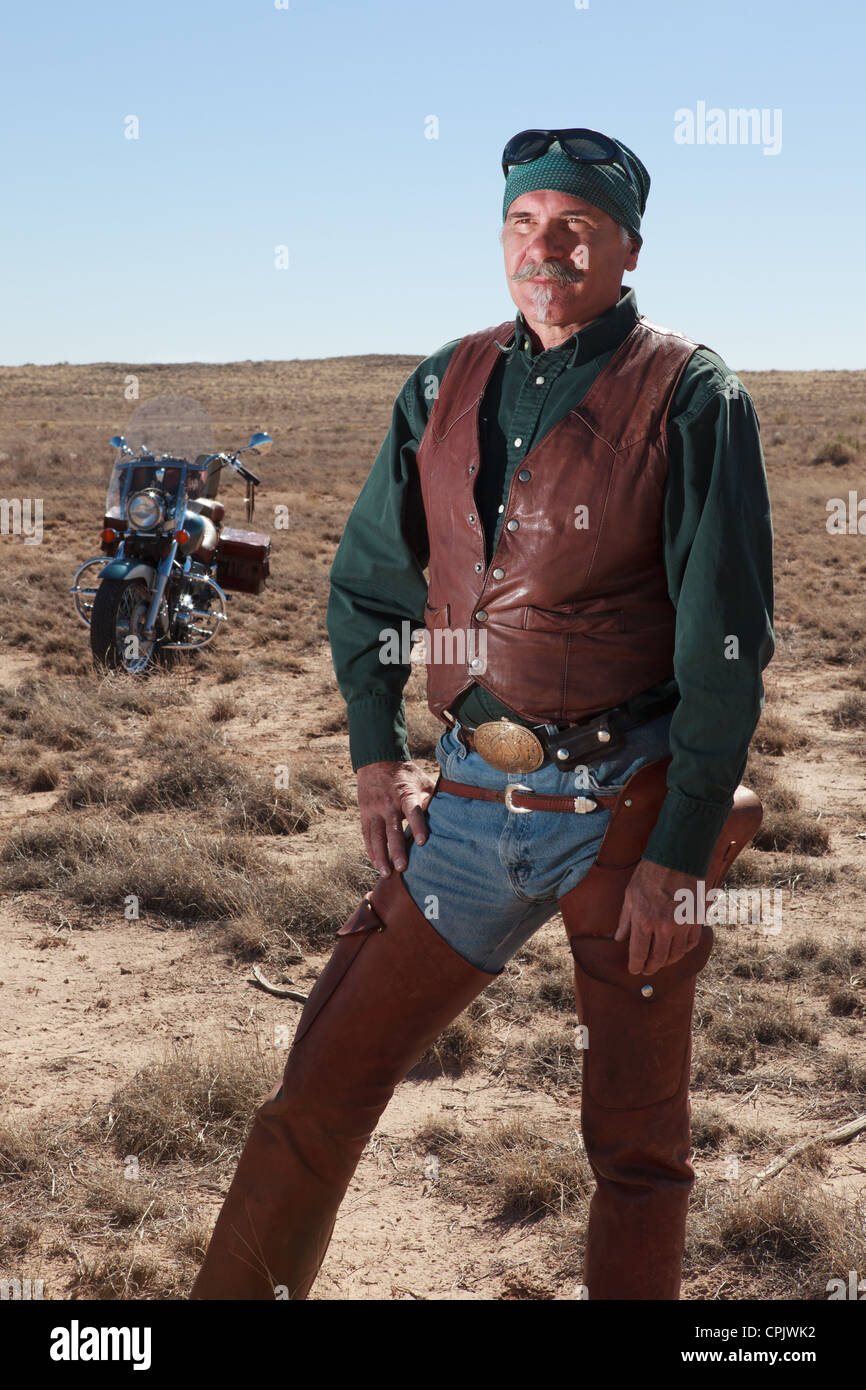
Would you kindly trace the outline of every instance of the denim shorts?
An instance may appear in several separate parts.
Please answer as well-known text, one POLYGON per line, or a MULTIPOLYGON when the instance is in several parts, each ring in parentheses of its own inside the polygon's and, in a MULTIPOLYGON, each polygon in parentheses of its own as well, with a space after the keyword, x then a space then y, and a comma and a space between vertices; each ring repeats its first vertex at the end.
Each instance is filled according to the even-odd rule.
MULTIPOLYGON (((558 910, 558 899, 578 884, 594 864, 611 812, 600 807, 590 813, 509 811, 503 803, 479 801, 437 791, 427 807, 428 840, 419 846, 406 826, 408 864, 402 876, 408 893, 441 936, 469 963, 488 972, 500 972, 514 953, 558 910)), ((670 713, 627 732, 622 749, 583 768, 567 773, 551 763, 531 773, 509 774, 494 769, 479 754, 465 748, 451 727, 441 735, 435 751, 444 778, 480 787, 501 788, 518 781, 538 792, 569 795, 619 792, 639 767, 669 755, 670 713)))

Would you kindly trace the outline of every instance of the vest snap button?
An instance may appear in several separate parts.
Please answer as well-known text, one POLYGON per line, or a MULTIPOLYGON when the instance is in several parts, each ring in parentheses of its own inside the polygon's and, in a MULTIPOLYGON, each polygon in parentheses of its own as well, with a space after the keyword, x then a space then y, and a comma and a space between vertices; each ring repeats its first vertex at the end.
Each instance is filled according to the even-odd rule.
POLYGON ((469 465, 468 469, 468 473, 470 474, 474 473, 475 469, 475 465, 469 465))
POLYGON ((476 514, 470 513, 467 518, 470 523, 475 523, 476 519, 476 514))
POLYGON ((530 480, 531 476, 531 471, 524 469, 519 471, 518 475, 518 479, 524 482, 530 480))
POLYGON ((519 448, 522 444, 522 437, 517 437, 514 441, 514 446, 519 448))
POLYGON ((654 991, 652 985, 646 985, 641 988, 641 993, 644 998, 648 998, 652 997, 654 991))
POLYGON ((478 610, 475 615, 477 621, 482 622, 486 620, 488 616, 486 610, 478 610))
POLYGON ((477 669, 481 668, 484 664, 482 658, 476 657, 471 661, 470 665, 470 669, 477 669))
POLYGON ((505 572, 502 568, 497 568, 493 570, 493 578, 497 579, 501 579, 505 577, 505 572))
POLYGON ((513 519, 508 521, 506 525, 508 530, 513 532, 519 529, 519 520, 513 519))
POLYGON ((474 569, 477 574, 483 571, 483 565, 479 562, 474 563, 474 569))

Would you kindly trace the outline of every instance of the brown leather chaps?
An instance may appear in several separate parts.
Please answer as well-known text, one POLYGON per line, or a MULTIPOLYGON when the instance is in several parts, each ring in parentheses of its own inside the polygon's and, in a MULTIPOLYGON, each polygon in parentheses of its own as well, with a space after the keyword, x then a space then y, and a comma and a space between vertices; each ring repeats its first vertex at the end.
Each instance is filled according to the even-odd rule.
MULTIPOLYGON (((399 873, 380 880, 337 934, 336 944, 302 1011, 282 1079, 258 1110, 190 1297, 209 1300, 306 1299, 333 1234, 337 1213, 364 1149, 399 1082, 446 1027, 498 974, 480 970, 465 960, 439 935, 407 892, 399 873)), ((628 943, 613 943, 625 889, 657 818, 665 792, 666 759, 638 770, 616 802, 594 867, 559 903, 575 960, 575 993, 581 1022, 588 1031, 582 1093, 583 1141, 598 1184, 590 1210, 584 1278, 590 1299, 677 1299, 691 1183, 688 1087, 694 978, 709 956, 713 932, 705 926, 700 944, 680 961, 647 977, 627 972, 628 943)), ((760 823, 760 802, 741 787, 706 880, 713 887, 760 823)))
POLYGON ((399 1082, 447 1026, 497 976, 468 964, 434 929, 409 894, 399 873, 379 880, 338 934, 336 946, 302 1010, 282 1080, 259 1108, 190 1297, 197 1299, 305 1299, 313 1284, 333 1233, 337 1212, 364 1149, 399 1082))
MULTIPOLYGON (((689 1091, 693 1009, 696 977, 707 961, 713 946, 713 928, 704 924, 698 944, 678 961, 647 976, 628 971, 629 941, 613 941, 627 886, 661 809, 669 759, 647 765, 634 775, 615 805, 593 869, 559 903, 575 963, 575 993, 584 1046, 581 1115, 584 1143, 597 1185, 590 1204, 584 1266, 585 1296, 590 1300, 674 1300, 679 1297, 688 1202, 695 1175, 690 1163, 690 1114, 689 1091)), ((706 890, 719 886, 735 857, 756 832, 762 817, 761 803, 752 791, 740 786, 705 878, 706 890)))

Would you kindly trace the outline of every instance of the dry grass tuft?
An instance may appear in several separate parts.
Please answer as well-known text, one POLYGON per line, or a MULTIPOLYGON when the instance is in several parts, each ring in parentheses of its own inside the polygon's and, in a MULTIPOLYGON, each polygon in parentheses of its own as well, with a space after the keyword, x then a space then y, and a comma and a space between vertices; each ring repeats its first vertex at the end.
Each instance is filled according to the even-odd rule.
POLYGON ((810 463, 817 465, 824 463, 829 463, 835 466, 843 466, 853 462, 857 455, 857 446, 850 441, 843 438, 838 438, 823 444, 812 458, 810 463))
POLYGON ((538 1134, 521 1118, 486 1124, 476 1132, 465 1130, 455 1121, 446 1117, 428 1116, 413 1138, 424 1153, 434 1153, 447 1161, 448 1168, 441 1180, 443 1196, 458 1200, 479 1186, 483 1187, 499 1218, 537 1218, 553 1211, 562 1215, 584 1210, 595 1181, 581 1143, 555 1141, 538 1134))
POLYGON ((118 788, 104 777, 91 770, 84 770, 73 777, 59 801, 60 807, 67 810, 77 810, 87 807, 106 807, 114 801, 119 801, 122 794, 118 788))
POLYGON ((151 1187, 140 1180, 129 1180, 115 1172, 101 1177, 88 1183, 86 1205, 90 1209, 101 1213, 110 1227, 123 1229, 140 1226, 147 1217, 155 1219, 165 1216, 165 1204, 160 1198, 154 1195, 151 1187))
POLYGON ((756 849, 777 852, 792 852, 818 857, 830 852, 829 833, 813 819, 797 812, 772 814, 757 832, 752 842, 756 849))
POLYGON ((451 1153, 457 1151, 462 1135, 461 1127, 455 1119, 442 1115, 428 1115, 414 1136, 415 1143, 422 1147, 425 1153, 451 1153))
POLYGON ((125 1301, 139 1298, 144 1295, 154 1298, 170 1294, 176 1288, 174 1279, 166 1277, 159 1260, 152 1255, 133 1254, 116 1249, 89 1259, 83 1259, 77 1272, 72 1276, 68 1289, 68 1297, 75 1299, 93 1299, 105 1301, 125 1301))
POLYGON ((218 695, 210 704, 206 717, 213 723, 225 723, 236 717, 238 713, 238 705, 234 697, 229 695, 218 695))
POLYGON ((198 729, 187 731, 171 727, 161 731, 149 775, 126 795, 126 803, 132 810, 143 813, 206 809, 210 815, 216 813, 227 830, 264 834, 291 834, 306 831, 314 819, 331 808, 346 809, 350 803, 337 775, 328 768, 281 768, 270 782, 261 773, 251 772, 229 749, 214 747, 207 733, 198 729))
POLYGON ((695 1150, 720 1150, 728 1138, 736 1132, 736 1127, 716 1108, 695 1104, 692 1109, 691 1128, 692 1145, 695 1150))
POLYGON ((55 789, 59 784, 61 777, 61 769, 59 761, 49 755, 41 758, 33 768, 27 771, 24 777, 24 785, 27 791, 33 793, 49 791, 55 789))
POLYGON ((16 1123, 0 1122, 0 1181, 5 1183, 24 1180, 50 1183, 52 1174, 51 1158, 57 1154, 57 1139, 42 1120, 30 1120, 16 1123))
POLYGON ((307 830, 315 818, 324 814, 330 809, 345 809, 351 804, 338 776, 328 768, 301 768, 291 778, 289 787, 276 789, 267 785, 263 779, 252 780, 244 799, 236 801, 226 818, 227 828, 272 834, 292 834, 307 830))
POLYGON ((703 1028, 695 1035, 693 1079, 696 1085, 715 1085, 726 1076, 741 1073, 757 1065, 762 1058, 760 1049, 779 1048, 798 1044, 815 1047, 819 1040, 818 1030, 786 1001, 770 997, 738 1001, 730 1011, 714 1013, 712 1006, 706 1008, 703 1028))
POLYGON ((211 1233, 211 1224, 198 1215, 185 1220, 181 1230, 174 1238, 174 1247, 178 1254, 199 1264, 205 1256, 211 1233))
POLYGON ((81 823, 66 817, 46 817, 39 823, 21 827, 0 846, 0 884, 15 890, 51 891, 69 901, 91 908, 113 909, 122 916, 130 895, 138 900, 138 911, 185 922, 239 916, 262 889, 251 877, 267 868, 254 846, 232 837, 212 836, 201 830, 151 827, 140 829, 126 824, 93 820, 81 823))
POLYGON ((30 826, 22 825, 0 845, 0 885, 9 890, 50 892, 69 902, 116 913, 121 921, 131 896, 137 899, 139 914, 185 923, 231 921, 268 922, 267 938, 276 948, 287 932, 310 946, 326 943, 354 910, 361 896, 376 883, 376 876, 366 859, 336 849, 313 868, 290 876, 277 872, 249 837, 209 833, 201 827, 179 828, 174 823, 137 825, 96 818, 81 821, 65 816, 48 816, 30 826))
POLYGON ((537 1081, 557 1086, 572 1085, 579 1081, 581 1070, 581 1053, 576 1050, 574 1030, 568 1031, 559 1026, 541 1028, 538 1033, 523 1044, 522 1052, 526 1060, 526 1068, 530 1077, 537 1081))
POLYGON ((835 1277, 847 1279, 848 1271, 866 1266, 866 1225, 861 1203, 847 1207, 809 1178, 810 1164, 754 1190, 745 1185, 713 1194, 704 1211, 693 1215, 687 1250, 687 1267, 691 1270, 701 1266, 712 1269, 715 1277, 729 1271, 747 1280, 752 1297, 826 1299, 829 1280, 835 1277))
POLYGON ((577 1143, 561 1143, 537 1134, 521 1118, 490 1125, 466 1142, 462 1154, 468 1166, 471 1179, 487 1187, 492 1201, 503 1217, 534 1217, 550 1212, 565 1213, 583 1209, 587 1198, 594 1188, 594 1179, 584 1151, 577 1143))
POLYGON ((803 731, 799 730, 789 721, 776 713, 765 708, 752 741, 751 748, 755 753, 778 757, 789 751, 809 747, 812 741, 803 731))
POLYGON ((864 1010, 859 996, 852 989, 836 989, 830 996, 828 1002, 828 1012, 835 1017, 850 1017, 863 1014, 864 1010))
POLYGON ((833 712, 831 718, 831 724, 834 729, 866 729, 866 695, 853 694, 846 697, 833 712))
POLYGON ((190 1047, 144 1067, 115 1091, 102 1122, 118 1153, 155 1163, 180 1156, 202 1161, 214 1160, 236 1150, 245 1134, 253 1112, 273 1084, 280 1064, 272 1057, 266 1059, 250 1048, 235 1044, 230 1047, 199 1052, 190 1047))

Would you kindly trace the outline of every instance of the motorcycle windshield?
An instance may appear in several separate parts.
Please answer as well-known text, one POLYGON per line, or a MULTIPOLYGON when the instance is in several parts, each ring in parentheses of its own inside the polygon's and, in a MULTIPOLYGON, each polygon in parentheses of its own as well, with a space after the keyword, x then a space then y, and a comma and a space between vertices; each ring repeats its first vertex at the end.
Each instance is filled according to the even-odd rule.
POLYGON ((163 459, 153 460, 127 460, 115 462, 107 490, 105 515, 126 519, 128 502, 133 495, 146 490, 158 493, 164 505, 163 510, 167 519, 177 516, 181 503, 202 496, 206 485, 207 468, 203 462, 191 462, 181 459, 163 459))

